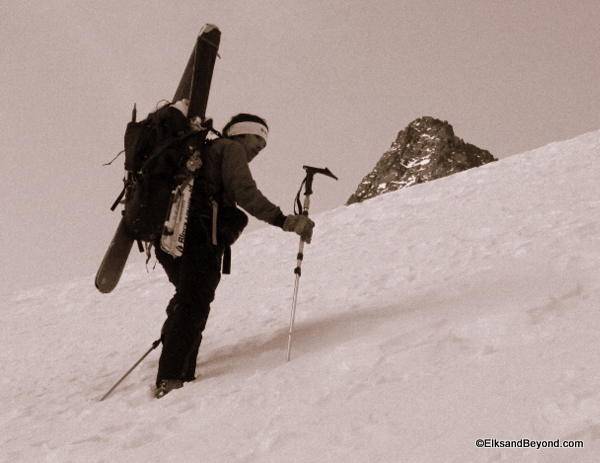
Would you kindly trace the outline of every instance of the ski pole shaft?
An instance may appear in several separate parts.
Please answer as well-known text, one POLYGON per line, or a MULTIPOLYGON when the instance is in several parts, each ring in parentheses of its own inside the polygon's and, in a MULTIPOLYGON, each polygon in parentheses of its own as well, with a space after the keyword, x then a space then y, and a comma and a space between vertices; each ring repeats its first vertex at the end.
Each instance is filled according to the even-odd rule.
POLYGON ((99 401, 104 401, 120 384, 147 356, 162 342, 159 338, 158 340, 154 341, 150 349, 130 368, 119 380, 99 401))
MULTIPOLYGON (((292 307, 290 318, 289 334, 288 338, 287 357, 287 361, 290 361, 291 347, 292 338, 297 302, 298 292, 300 276, 301 276, 301 266, 303 258, 304 242, 301 238, 297 257, 297 266, 294 271, 296 275, 292 307)), ((309 200, 308 195, 305 201, 304 215, 305 213, 308 217, 308 211, 307 211, 309 200)))
POLYGON ((296 305, 298 292, 299 282, 299 275, 296 276, 294 292, 293 303, 290 319, 290 323, 288 340, 287 355, 287 361, 291 360, 290 359, 291 351, 291 347, 293 328, 296 310, 296 305))
MULTIPOLYGON (((303 166, 306 172, 306 176, 299 190, 296 198, 296 202, 299 208, 299 213, 300 213, 308 217, 308 213, 310 204, 310 197, 313 192, 312 187, 315 174, 321 174, 332 178, 338 180, 336 176, 331 173, 328 168, 319 168, 308 166, 303 166), (300 208, 300 202, 299 198, 303 185, 305 188, 304 194, 305 196, 303 208, 300 208)), ((290 360, 292 336, 295 318, 298 294, 299 282, 301 274, 301 267, 303 259, 304 245, 305 241, 301 238, 300 240, 299 249, 297 256, 297 265, 294 271, 296 275, 293 300, 290 318, 290 322, 288 340, 287 357, 287 361, 290 360)))

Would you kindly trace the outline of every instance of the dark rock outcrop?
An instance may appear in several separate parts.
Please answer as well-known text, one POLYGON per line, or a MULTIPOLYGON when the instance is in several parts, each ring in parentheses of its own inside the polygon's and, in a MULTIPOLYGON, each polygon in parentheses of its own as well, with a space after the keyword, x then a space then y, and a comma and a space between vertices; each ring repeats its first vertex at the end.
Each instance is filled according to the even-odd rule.
POLYGON ((355 193, 347 200, 347 205, 358 202, 392 191, 433 180, 476 167, 498 160, 487 151, 470 144, 455 136, 453 128, 448 122, 429 117, 422 117, 410 123, 404 130, 400 131, 395 141, 378 162, 372 172, 363 178, 355 193))

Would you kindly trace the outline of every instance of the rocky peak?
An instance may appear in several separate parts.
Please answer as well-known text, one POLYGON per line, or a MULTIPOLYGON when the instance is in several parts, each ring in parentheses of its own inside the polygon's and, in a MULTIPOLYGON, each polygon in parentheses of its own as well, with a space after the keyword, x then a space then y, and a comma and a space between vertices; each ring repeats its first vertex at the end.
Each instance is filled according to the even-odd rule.
POLYGON ((405 129, 400 132, 388 151, 380 159, 371 173, 364 177, 354 194, 348 199, 347 204, 359 202, 385 193, 443 177, 489 163, 497 160, 487 151, 465 142, 454 134, 453 128, 448 122, 430 117, 422 117, 410 123, 405 129))

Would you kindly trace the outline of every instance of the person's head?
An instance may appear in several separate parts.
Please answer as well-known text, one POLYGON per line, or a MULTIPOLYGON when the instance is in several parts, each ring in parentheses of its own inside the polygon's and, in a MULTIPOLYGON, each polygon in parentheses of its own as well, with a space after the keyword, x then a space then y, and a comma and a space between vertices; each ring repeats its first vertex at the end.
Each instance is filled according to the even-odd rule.
POLYGON ((235 116, 227 123, 223 129, 223 135, 239 142, 244 148, 249 162, 266 146, 268 135, 268 126, 265 120, 257 116, 250 114, 243 113, 235 116))

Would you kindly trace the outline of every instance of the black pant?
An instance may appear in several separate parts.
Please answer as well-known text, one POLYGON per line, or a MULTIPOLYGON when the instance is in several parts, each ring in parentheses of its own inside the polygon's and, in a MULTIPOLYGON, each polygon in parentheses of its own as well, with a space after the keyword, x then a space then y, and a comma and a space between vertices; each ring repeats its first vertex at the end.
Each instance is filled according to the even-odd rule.
POLYGON ((190 219, 187 229, 184 250, 181 257, 174 258, 160 249, 159 242, 156 247, 156 257, 163 267, 170 281, 175 286, 176 291, 167 308, 167 319, 163 327, 162 340, 163 346, 157 376, 157 386, 162 379, 180 379, 184 381, 192 381, 195 377, 196 359, 210 310, 210 304, 213 300, 221 277, 222 247, 211 245, 209 229, 197 219, 190 219))

